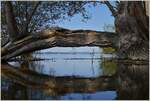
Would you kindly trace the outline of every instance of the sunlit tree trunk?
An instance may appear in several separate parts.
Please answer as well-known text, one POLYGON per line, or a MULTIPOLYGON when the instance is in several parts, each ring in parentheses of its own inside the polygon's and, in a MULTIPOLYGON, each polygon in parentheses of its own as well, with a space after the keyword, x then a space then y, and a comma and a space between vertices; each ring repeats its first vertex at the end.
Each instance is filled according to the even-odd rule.
POLYGON ((145 1, 145 3, 146 15, 149 16, 149 1, 145 1))

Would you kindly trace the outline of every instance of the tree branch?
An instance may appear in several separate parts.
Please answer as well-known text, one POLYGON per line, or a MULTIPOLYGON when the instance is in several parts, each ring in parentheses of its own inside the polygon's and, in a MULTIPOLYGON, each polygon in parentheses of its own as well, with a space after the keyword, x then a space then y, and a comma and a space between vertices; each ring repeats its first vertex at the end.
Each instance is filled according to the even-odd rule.
POLYGON ((15 41, 18 37, 19 32, 15 18, 13 10, 13 7, 11 1, 6 1, 5 7, 6 13, 6 20, 9 33, 11 41, 15 41))
POLYGON ((37 9, 41 2, 42 1, 37 1, 39 2, 35 3, 35 7, 34 5, 32 12, 28 15, 25 27, 24 26, 24 30, 23 33, 27 33, 28 27, 29 24, 31 20, 37 9))
POLYGON ((103 1, 107 6, 111 12, 114 17, 118 16, 117 15, 117 13, 113 6, 111 5, 109 1, 103 1))

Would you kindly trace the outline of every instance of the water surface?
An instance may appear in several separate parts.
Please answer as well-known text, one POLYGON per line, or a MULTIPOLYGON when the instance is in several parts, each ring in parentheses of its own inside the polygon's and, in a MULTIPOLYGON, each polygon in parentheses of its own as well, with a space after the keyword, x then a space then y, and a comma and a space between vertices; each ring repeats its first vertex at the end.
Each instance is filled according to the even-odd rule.
POLYGON ((148 89, 147 91, 148 82, 142 83, 140 82, 148 80, 148 72, 146 72, 148 67, 147 65, 126 65, 121 63, 121 65, 113 59, 117 56, 114 54, 104 54, 102 48, 96 47, 84 47, 74 48, 70 47, 70 48, 55 47, 55 48, 48 49, 35 52, 31 54, 27 54, 28 58, 35 58, 46 59, 39 61, 30 61, 8 62, 13 66, 17 67, 23 73, 32 81, 43 85, 42 88, 36 87, 29 82, 25 84, 27 85, 22 85, 21 78, 16 78, 14 74, 13 78, 18 80, 17 82, 13 82, 16 81, 11 79, 7 76, 2 76, 2 99, 48 99, 76 99, 80 100, 93 99, 95 100, 100 99, 106 100, 115 99, 147 99, 148 89), (34 71, 37 75, 32 75, 32 73, 27 73, 30 71, 34 71), (139 76, 141 75, 146 75, 143 77, 139 76))

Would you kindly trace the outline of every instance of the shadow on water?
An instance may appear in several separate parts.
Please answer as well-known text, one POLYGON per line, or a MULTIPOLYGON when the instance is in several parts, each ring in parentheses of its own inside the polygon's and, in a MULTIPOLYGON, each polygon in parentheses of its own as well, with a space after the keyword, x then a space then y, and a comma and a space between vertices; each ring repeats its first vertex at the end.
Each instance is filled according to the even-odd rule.
MULTIPOLYGON (((94 50, 92 54, 82 54, 78 55, 74 53, 74 54, 45 54, 39 55, 36 54, 36 57, 53 57, 52 60, 32 61, 9 62, 11 64, 1 64, 2 70, 1 95, 1 99, 24 99, 22 100, 29 99, 39 99, 37 100, 44 99, 77 99, 81 100, 90 99, 108 99, 106 100, 113 99, 135 99, 133 100, 142 99, 148 99, 149 95, 149 66, 145 64, 141 65, 121 63, 117 62, 112 59, 102 59, 102 54, 94 54, 94 50), (82 58, 89 58, 87 59, 71 59, 65 60, 59 58, 78 58, 79 56, 82 58)), ((35 55, 30 57, 33 58, 35 55)))

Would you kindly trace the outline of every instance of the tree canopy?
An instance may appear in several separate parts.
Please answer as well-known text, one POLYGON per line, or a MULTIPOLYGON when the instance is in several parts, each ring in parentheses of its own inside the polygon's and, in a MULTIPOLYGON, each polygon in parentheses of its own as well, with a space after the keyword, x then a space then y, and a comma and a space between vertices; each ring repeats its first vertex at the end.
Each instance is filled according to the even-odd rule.
MULTIPOLYGON (((76 14, 81 14, 81 15, 84 19, 88 19, 89 17, 86 9, 85 8, 87 4, 94 5, 99 2, 80 1, 15 1, 11 2, 11 3, 13 11, 17 24, 17 26, 20 32, 26 33, 30 33, 34 32, 38 30, 40 30, 46 27, 50 27, 51 25, 52 24, 59 20, 61 20, 68 19, 76 14)), ((2 1, 2 22, 3 28, 6 23, 5 7, 4 7, 7 2, 6 1, 2 1)))
POLYGON ((147 10, 146 2, 142 1, 135 1, 137 2, 129 1, 123 1, 119 2, 117 1, 112 3, 108 1, 99 1, 101 2, 91 1, 31 1, 2 1, 2 31, 8 33, 11 44, 7 46, 2 49, 3 53, 11 54, 9 53, 12 52, 12 54, 7 56, 9 57, 17 56, 22 53, 55 46, 62 46, 62 42, 64 46, 73 46, 72 43, 74 41, 76 46, 76 40, 82 38, 81 34, 86 37, 88 37, 88 39, 85 38, 84 40, 88 40, 87 42, 82 42, 83 40, 79 40, 78 46, 83 45, 88 45, 92 44, 96 45, 98 44, 92 41, 95 39, 102 42, 98 43, 102 45, 108 42, 112 43, 118 49, 118 53, 122 56, 127 58, 138 59, 148 59, 148 45, 149 35, 148 28, 149 30, 147 10), (106 33, 106 37, 102 36, 98 38, 98 36, 94 37, 92 33, 99 33, 95 31, 89 31, 78 30, 74 31, 67 29, 57 28, 59 29, 49 29, 41 32, 38 30, 42 30, 48 26, 49 28, 52 23, 54 23, 59 20, 67 19, 77 14, 81 14, 84 19, 88 19, 88 14, 86 10, 86 5, 93 5, 100 4, 104 4, 108 7, 115 19, 115 32, 118 34, 114 34, 118 37, 117 41, 115 37, 109 38, 110 35, 107 31, 102 33, 106 33), (17 52, 15 47, 17 47, 21 50, 17 52), (38 45, 34 48, 33 45, 38 45), (143 48, 138 47, 142 45, 143 48), (64 35, 67 33, 69 35, 64 35), (103 40, 100 39, 103 38, 103 40), (9 51, 12 50, 14 51, 9 51))

